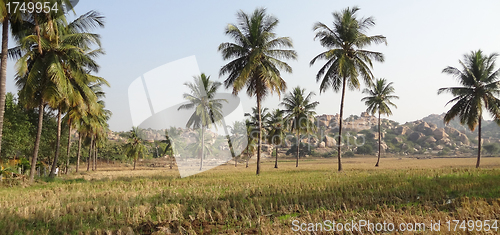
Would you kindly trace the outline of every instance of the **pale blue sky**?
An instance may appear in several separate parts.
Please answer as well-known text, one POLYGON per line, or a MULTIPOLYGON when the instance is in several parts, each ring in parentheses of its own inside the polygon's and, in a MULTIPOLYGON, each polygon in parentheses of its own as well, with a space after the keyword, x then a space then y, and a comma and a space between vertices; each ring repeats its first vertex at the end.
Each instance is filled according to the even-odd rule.
MULTIPOLYGON (((225 78, 218 78, 219 68, 225 64, 217 50, 218 44, 231 40, 223 34, 227 23, 236 23, 236 12, 240 9, 250 13, 257 7, 264 7, 281 21, 276 30, 278 35, 291 37, 299 57, 297 61, 290 61, 294 74, 282 74, 289 88, 299 85, 317 94, 315 100, 320 101, 317 114, 334 114, 339 112, 340 95, 330 90, 321 94, 314 77, 324 61, 320 61, 311 68, 308 62, 316 55, 325 50, 314 40, 313 23, 320 21, 330 26, 333 19, 331 13, 355 5, 360 7, 359 16, 374 16, 377 25, 369 31, 369 35, 381 34, 387 37, 388 45, 367 48, 385 53, 386 63, 374 63, 373 73, 378 78, 385 78, 393 82, 400 99, 396 101, 398 108, 393 111, 392 119, 402 123, 419 119, 432 113, 440 114, 448 110, 445 104, 452 97, 448 95, 437 96, 437 88, 457 85, 452 77, 441 73, 442 69, 449 65, 458 67, 462 55, 473 50, 481 49, 487 53, 500 52, 500 4, 498 0, 482 1, 285 1, 160 1, 86 0, 80 2, 74 9, 79 16, 90 10, 97 10, 106 16, 106 28, 96 31, 102 35, 103 46, 107 54, 98 59, 101 69, 98 75, 107 79, 113 86, 107 90, 106 105, 114 114, 110 122, 110 128, 115 131, 130 130, 132 123, 128 103, 127 90, 132 81, 148 71, 166 63, 190 56, 195 55, 201 71, 222 82, 225 78)), ((345 118, 352 114, 358 115, 367 108, 359 101, 364 95, 359 91, 348 91, 346 95, 345 118)), ((8 91, 15 92, 13 64, 10 60, 7 83, 8 91)), ((240 96, 245 111, 249 111, 256 101, 242 92, 240 96)), ((263 105, 275 109, 280 101, 277 96, 269 96, 263 105)), ((164 92, 170 92, 167 86, 164 92)))

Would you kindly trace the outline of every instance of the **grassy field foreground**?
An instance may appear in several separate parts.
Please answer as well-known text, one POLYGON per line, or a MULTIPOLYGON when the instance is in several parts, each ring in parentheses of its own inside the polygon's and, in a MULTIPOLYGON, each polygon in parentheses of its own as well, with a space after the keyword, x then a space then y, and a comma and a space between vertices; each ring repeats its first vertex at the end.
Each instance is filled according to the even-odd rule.
MULTIPOLYGON (((254 166, 247 169, 242 166, 222 166, 204 173, 181 179, 175 171, 166 169, 157 170, 141 169, 134 173, 128 168, 102 168, 97 172, 74 175, 48 183, 41 182, 29 187, 0 188, 0 233, 5 234, 160 234, 179 233, 186 234, 253 233, 266 234, 277 233, 286 234, 293 233, 293 223, 320 223, 326 220, 341 222, 368 220, 373 223, 424 223, 429 225, 441 219, 441 231, 436 233, 466 233, 461 230, 448 232, 444 224, 446 220, 500 220, 500 158, 485 158, 481 169, 461 166, 474 159, 437 159, 415 160, 382 159, 382 167, 367 167, 373 164, 373 158, 346 159, 346 170, 341 173, 335 171, 336 165, 330 160, 305 161, 296 169, 293 162, 280 162, 280 169, 274 169, 272 163, 264 163, 261 176, 254 176, 254 166)), ((493 230, 488 232, 482 230, 471 233, 499 233, 493 230)), ((422 233, 428 234, 431 227, 425 227, 425 232, 420 229, 422 233)), ((365 230, 353 234, 371 234, 365 230)))

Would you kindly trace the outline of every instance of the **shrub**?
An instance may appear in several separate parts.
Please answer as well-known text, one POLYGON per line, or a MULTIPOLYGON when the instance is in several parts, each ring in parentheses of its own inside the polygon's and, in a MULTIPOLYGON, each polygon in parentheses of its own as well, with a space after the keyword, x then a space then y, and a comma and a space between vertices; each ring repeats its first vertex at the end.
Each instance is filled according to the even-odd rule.
POLYGON ((371 145, 368 145, 367 144, 357 147, 356 153, 359 154, 373 154, 373 149, 371 145))
POLYGON ((348 151, 344 153, 344 157, 354 157, 355 156, 354 152, 350 151, 348 151))

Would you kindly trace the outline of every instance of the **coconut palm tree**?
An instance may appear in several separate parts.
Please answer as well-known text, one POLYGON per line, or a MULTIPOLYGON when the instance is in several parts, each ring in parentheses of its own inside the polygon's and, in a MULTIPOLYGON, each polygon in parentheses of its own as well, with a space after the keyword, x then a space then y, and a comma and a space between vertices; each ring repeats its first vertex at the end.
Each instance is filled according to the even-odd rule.
MULTIPOLYGON (((233 152, 234 154, 234 149, 238 149, 238 150, 242 149, 246 149, 248 145, 248 140, 247 129, 244 122, 236 121, 235 121, 231 129, 231 133, 233 137, 233 141, 231 143, 231 147, 233 148, 233 152)), ((241 155, 234 156, 235 166, 237 168, 238 158, 241 158, 242 153, 239 154, 241 155)))
POLYGON ((324 92, 331 87, 335 92, 342 91, 341 97, 339 127, 338 148, 338 170, 342 171, 341 154, 341 146, 343 115, 343 111, 346 86, 352 90, 359 89, 360 85, 358 78, 360 76, 369 87, 372 83, 373 75, 371 72, 372 64, 372 60, 383 62, 384 58, 382 53, 365 50, 366 47, 372 44, 387 43, 385 37, 381 35, 369 36, 365 34, 368 29, 376 24, 372 17, 364 18, 358 18, 356 14, 361 8, 355 7, 345 9, 340 12, 334 12, 333 28, 330 28, 326 25, 320 22, 316 23, 313 28, 316 32, 315 39, 319 39, 321 45, 328 50, 321 53, 312 59, 310 63, 311 67, 318 59, 325 59, 327 61, 318 72, 316 78, 317 82, 321 81, 320 88, 320 92, 324 92))
MULTIPOLYGON (((205 128, 211 128, 213 125, 216 129, 218 125, 222 124, 223 115, 222 111, 223 103, 228 101, 224 99, 216 99, 215 96, 217 91, 222 84, 219 82, 214 82, 210 80, 210 76, 206 76, 203 72, 200 76, 194 76, 194 83, 184 83, 190 90, 190 94, 186 93, 182 96, 190 103, 179 106, 178 110, 187 109, 195 109, 195 112, 191 116, 186 125, 186 128, 201 128, 201 134, 200 138, 202 146, 206 145, 204 136, 205 128)), ((204 148, 200 148, 200 171, 202 170, 203 164, 204 148)))
POLYGON ((296 167, 298 167, 299 161, 300 138, 300 134, 308 134, 316 130, 315 119, 314 115, 317 113, 314 110, 320 102, 312 102, 311 99, 315 95, 313 91, 306 95, 306 90, 299 87, 295 87, 289 94, 288 93, 280 104, 280 105, 284 107, 283 111, 286 115, 284 119, 290 122, 290 131, 296 131, 297 137, 297 152, 296 167))
POLYGON ((369 89, 365 88, 362 93, 369 94, 369 96, 362 98, 361 101, 365 101, 365 105, 367 106, 367 111, 373 115, 378 112, 378 158, 377 162, 375 166, 378 167, 380 159, 381 151, 381 114, 384 114, 388 116, 392 115, 392 112, 389 106, 398 107, 391 101, 394 99, 399 99, 399 97, 393 95, 395 91, 391 81, 389 84, 386 79, 377 79, 374 84, 373 88, 369 89))
POLYGON ((141 135, 141 129, 137 127, 132 127, 132 128, 129 133, 128 143, 127 143, 125 147, 127 155, 130 157, 134 160, 134 165, 133 170, 135 170, 136 166, 137 159, 144 156, 144 153, 146 150, 144 143, 143 144, 144 141, 141 135))
POLYGON ((494 118, 496 122, 500 124, 500 101, 497 97, 500 93, 500 69, 495 71, 495 61, 499 54, 493 53, 487 56, 480 50, 476 51, 472 51, 468 54, 464 55, 464 59, 459 61, 462 68, 461 70, 457 68, 449 66, 445 68, 442 72, 453 76, 457 79, 461 86, 455 87, 442 88, 438 90, 438 94, 445 93, 451 93, 454 97, 446 104, 455 103, 446 114, 443 121, 447 124, 454 118, 458 116, 462 125, 467 125, 472 132, 478 126, 478 150, 476 168, 480 167, 481 149, 481 125, 484 109, 494 118))
MULTIPOLYGON (((15 1, 5 0, 0 0, 0 21, 2 25, 2 41, 0 61, 0 152, 1 150, 5 104, 7 59, 9 54, 16 56, 15 54, 19 54, 20 50, 16 48, 12 50, 8 50, 9 31, 9 26, 11 26, 12 37, 18 41, 26 35, 36 35, 38 44, 41 44, 41 25, 45 24, 50 27, 46 27, 52 36, 55 35, 55 32, 52 19, 56 19, 60 17, 64 17, 64 11, 60 10, 56 11, 52 10, 48 12, 44 11, 40 12, 35 11, 31 13, 16 11, 6 5, 14 2, 19 4, 33 2, 30 0, 15 1)), ((46 0, 41 3, 47 2, 51 6, 57 3, 58 9, 62 9, 61 5, 72 6, 70 0, 46 0)), ((38 47, 39 54, 43 54, 42 47, 38 47)))
MULTIPOLYGON (((99 26, 103 26, 103 17, 97 13, 92 11, 67 24, 64 14, 44 24, 40 31, 29 33, 29 29, 24 31, 24 37, 19 37, 19 47, 15 48, 18 53, 13 53, 14 57, 18 55, 16 84, 21 90, 20 98, 26 101, 27 106, 32 107, 38 106, 38 109, 43 111, 47 105, 60 110, 58 116, 62 115, 61 107, 76 101, 78 96, 92 96, 91 92, 87 85, 89 81, 88 72, 97 71, 98 66, 92 58, 102 53, 101 49, 91 51, 90 46, 95 45, 100 46, 99 35, 88 33, 87 31, 99 26)), ((32 168, 36 165, 37 156, 43 116, 43 112, 40 112, 38 130, 32 161, 32 168)), ((55 174, 55 165, 52 166, 51 175, 55 174)), ((29 177, 32 181, 34 174, 34 168, 29 177)), ((56 146, 56 156, 58 156, 58 150, 56 146)))
MULTIPOLYGON (((275 92, 280 96, 286 89, 286 84, 281 76, 280 69, 291 74, 292 68, 280 59, 297 59, 297 53, 293 50, 287 50, 281 48, 294 48, 291 39, 287 37, 277 37, 274 32, 279 22, 277 18, 267 14, 265 9, 259 7, 250 15, 242 11, 237 13, 238 24, 230 24, 226 27, 225 34, 231 37, 235 41, 220 44, 218 49, 222 54, 223 60, 233 60, 221 68, 219 76, 229 75, 224 82, 226 88, 233 87, 233 94, 237 95, 246 86, 246 91, 249 96, 255 96, 257 101, 257 110, 261 110, 261 102, 270 94, 275 92)), ((260 152, 262 140, 262 123, 260 114, 258 125, 259 132, 257 150, 257 167, 256 174, 260 174, 260 152)))
POLYGON ((173 167, 174 160, 174 156, 178 154, 178 151, 176 147, 178 144, 178 138, 182 132, 178 130, 178 129, 174 127, 171 127, 167 130, 165 130, 165 137, 166 139, 162 142, 166 143, 166 146, 164 150, 164 154, 169 154, 170 165, 169 166, 171 170, 173 167))
POLYGON ((268 131, 268 133, 267 138, 269 143, 274 145, 276 154, 275 158, 275 167, 273 168, 278 168, 278 147, 282 145, 283 141, 285 141, 286 129, 285 125, 285 121, 283 117, 283 111, 278 109, 275 109, 271 114, 267 124, 266 124, 268 131))

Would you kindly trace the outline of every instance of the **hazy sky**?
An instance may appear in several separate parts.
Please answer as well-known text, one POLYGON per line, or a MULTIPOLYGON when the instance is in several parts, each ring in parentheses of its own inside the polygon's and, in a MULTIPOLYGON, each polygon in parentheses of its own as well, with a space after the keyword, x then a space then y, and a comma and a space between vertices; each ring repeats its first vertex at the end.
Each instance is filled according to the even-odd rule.
MULTIPOLYGON (((500 0, 484 1, 348 1, 233 1, 163 1, 83 0, 74 8, 78 16, 90 10, 97 10, 106 16, 106 27, 97 31, 101 36, 106 54, 98 59, 101 69, 98 75, 107 79, 112 85, 107 91, 106 105, 114 113, 109 123, 113 131, 130 130, 132 123, 128 103, 128 88, 132 81, 154 68, 195 54, 200 71, 210 75, 214 79, 222 82, 226 78, 218 76, 220 67, 225 64, 217 50, 219 43, 231 41, 223 32, 227 23, 236 23, 236 11, 242 10, 249 13, 257 7, 264 7, 280 21, 276 31, 277 35, 290 37, 299 56, 297 61, 289 61, 293 69, 293 74, 282 74, 290 90, 298 85, 316 93, 314 99, 321 102, 317 109, 317 114, 335 114, 339 112, 340 94, 330 90, 320 94, 319 85, 315 80, 316 73, 325 61, 318 61, 315 66, 309 67, 309 61, 324 50, 314 39, 313 24, 319 21, 331 26, 333 18, 331 13, 352 6, 360 6, 359 16, 374 16, 376 24, 367 35, 381 34, 387 37, 388 44, 366 48, 384 53, 386 59, 384 63, 374 63, 373 72, 376 78, 385 78, 393 83, 400 100, 395 101, 399 109, 394 109, 392 119, 402 123, 419 119, 429 114, 446 112, 450 107, 445 105, 452 95, 437 95, 437 88, 457 85, 453 77, 440 73, 448 65, 458 67, 463 55, 473 50, 481 49, 488 54, 500 51, 500 0)), ((354 114, 358 115, 367 108, 359 100, 365 95, 360 90, 346 92, 345 117, 354 114)), ((13 62, 9 62, 7 90, 15 93, 13 62)), ((256 103, 243 92, 240 95, 244 110, 248 112, 256 103)), ((280 102, 278 96, 269 96, 263 105, 272 109, 280 102)), ((169 93, 169 87, 165 87, 165 92, 169 93)))

